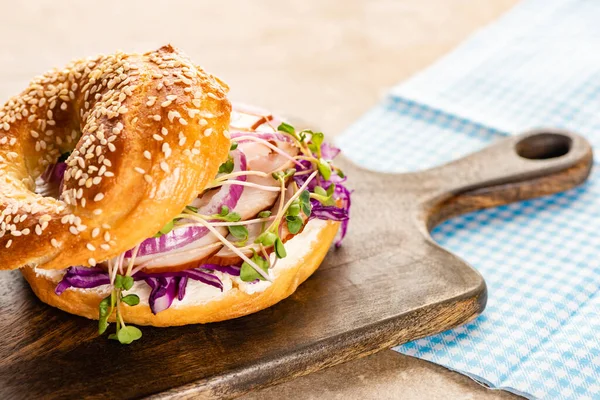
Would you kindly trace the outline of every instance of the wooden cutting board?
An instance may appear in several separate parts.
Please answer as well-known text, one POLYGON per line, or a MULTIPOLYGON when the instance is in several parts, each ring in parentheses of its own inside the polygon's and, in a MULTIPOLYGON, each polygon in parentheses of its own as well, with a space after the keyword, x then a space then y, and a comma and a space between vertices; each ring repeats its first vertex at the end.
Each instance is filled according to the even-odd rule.
POLYGON ((461 213, 567 190, 585 181, 592 167, 592 150, 586 139, 568 132, 543 131, 507 138, 479 152, 441 167, 415 173, 396 175, 367 172, 343 160, 342 165, 354 190, 352 216, 349 234, 341 249, 331 250, 320 269, 289 298, 273 307, 253 315, 226 322, 173 328, 143 328, 144 338, 127 347, 96 335, 97 323, 49 307, 36 299, 18 272, 0 273, 0 398, 127 398, 153 396, 157 398, 180 397, 230 397, 372 353, 411 340, 443 331, 471 320, 484 310, 487 295, 485 282, 477 271, 432 241, 428 231, 442 220, 461 213))

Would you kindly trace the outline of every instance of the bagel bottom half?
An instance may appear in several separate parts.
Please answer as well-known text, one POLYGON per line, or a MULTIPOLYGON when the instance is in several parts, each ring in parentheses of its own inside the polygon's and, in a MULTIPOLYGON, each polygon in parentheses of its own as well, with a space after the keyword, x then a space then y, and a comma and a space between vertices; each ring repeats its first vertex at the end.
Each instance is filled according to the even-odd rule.
MULTIPOLYGON (((247 315, 267 308, 290 296, 321 264, 337 233, 340 222, 311 220, 302 232, 287 242, 293 245, 284 260, 280 260, 273 270, 274 281, 261 291, 245 291, 234 285, 213 298, 187 305, 177 305, 178 300, 168 309, 156 314, 151 313, 149 305, 141 303, 132 307, 123 304, 122 313, 126 323, 162 327, 222 321, 247 315)), ((98 319, 98 307, 100 302, 107 294, 94 289, 68 289, 59 296, 54 291, 59 279, 37 273, 33 268, 22 268, 22 273, 36 295, 43 302, 67 312, 92 319, 98 319)), ((186 296, 194 295, 187 292, 186 296)))

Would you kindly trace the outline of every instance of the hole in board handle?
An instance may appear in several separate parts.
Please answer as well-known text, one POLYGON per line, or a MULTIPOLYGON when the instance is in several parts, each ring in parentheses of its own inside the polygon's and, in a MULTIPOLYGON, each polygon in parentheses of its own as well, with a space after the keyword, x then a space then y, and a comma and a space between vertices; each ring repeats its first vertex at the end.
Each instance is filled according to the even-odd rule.
POLYGON ((539 133, 525 138, 516 144, 515 150, 519 156, 528 159, 541 160, 546 159, 557 158, 565 155, 570 151, 572 144, 572 139, 569 137, 561 134, 553 133, 539 133))

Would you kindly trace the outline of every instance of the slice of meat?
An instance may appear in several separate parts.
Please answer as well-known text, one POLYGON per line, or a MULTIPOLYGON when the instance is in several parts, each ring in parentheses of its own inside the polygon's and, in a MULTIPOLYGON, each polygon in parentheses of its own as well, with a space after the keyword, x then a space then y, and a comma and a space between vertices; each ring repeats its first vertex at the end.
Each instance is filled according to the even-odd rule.
MULTIPOLYGON (((246 155, 248 168, 250 170, 270 173, 276 170, 284 170, 293 167, 293 162, 284 156, 273 151, 267 147, 259 143, 253 142, 243 142, 238 145, 246 155)), ((242 220, 246 220, 252 218, 262 211, 270 208, 275 202, 279 195, 279 192, 269 191, 263 190, 259 188, 245 187, 237 205, 233 210, 240 214, 242 220)), ((279 183, 272 176, 264 177, 253 175, 249 175, 246 181, 264 186, 279 187, 279 183)), ((294 156, 298 154, 298 149, 289 143, 283 142, 277 142, 277 146, 288 154, 294 156)))

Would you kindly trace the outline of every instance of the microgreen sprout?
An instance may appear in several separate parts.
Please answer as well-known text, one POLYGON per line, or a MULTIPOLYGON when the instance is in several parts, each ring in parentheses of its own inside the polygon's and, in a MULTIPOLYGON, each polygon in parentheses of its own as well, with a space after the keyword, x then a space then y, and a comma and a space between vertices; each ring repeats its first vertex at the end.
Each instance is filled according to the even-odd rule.
POLYGON ((129 294, 123 297, 123 291, 129 290, 133 287, 134 281, 133 276, 127 276, 116 274, 112 290, 109 296, 101 300, 99 307, 99 315, 98 330, 99 334, 104 334, 109 326, 108 318, 115 312, 115 321, 116 329, 115 333, 109 335, 108 338, 116 340, 123 344, 129 344, 138 339, 143 335, 137 327, 131 325, 127 326, 123 319, 121 308, 121 303, 125 303, 129 306, 134 306, 139 304, 140 300, 136 294, 129 294))
MULTIPOLYGON (((253 268, 249 263, 245 262, 241 265, 240 275, 240 279, 245 282, 252 282, 258 279, 260 280, 264 280, 266 279, 253 268)), ((252 248, 253 254, 251 260, 266 274, 268 273, 269 263, 266 258, 260 255, 252 248)))
POLYGON ((327 191, 318 185, 314 189, 314 193, 310 193, 310 198, 317 200, 322 204, 326 206, 332 206, 336 204, 333 198, 333 194, 335 187, 332 183, 327 191))

